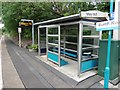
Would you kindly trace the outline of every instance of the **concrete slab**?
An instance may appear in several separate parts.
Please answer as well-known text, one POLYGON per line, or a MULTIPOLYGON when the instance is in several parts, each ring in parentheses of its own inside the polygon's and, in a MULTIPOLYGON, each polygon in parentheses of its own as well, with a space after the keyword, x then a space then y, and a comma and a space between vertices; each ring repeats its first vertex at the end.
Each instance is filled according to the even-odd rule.
POLYGON ((118 85, 118 89, 120 90, 120 82, 118 85))
POLYGON ((115 79, 110 81, 110 83, 114 84, 112 85, 117 85, 120 81, 120 76, 115 79))
MULTIPOLYGON (((114 85, 111 83, 109 83, 109 88, 117 88, 118 90, 118 85, 114 85)), ((101 80, 100 82, 104 87, 104 80, 101 80)))
POLYGON ((68 64, 60 67, 54 63, 48 60, 47 61, 47 56, 45 55, 41 55, 43 56, 36 56, 38 59, 49 65, 57 70, 62 73, 73 79, 78 82, 82 81, 83 80, 96 74, 97 74, 97 71, 96 70, 92 70, 85 72, 80 75, 80 77, 77 76, 77 62, 67 58, 65 60, 69 61, 68 62, 68 64))
POLYGON ((99 82, 99 80, 100 82, 102 78, 100 76, 96 75, 91 77, 90 77, 78 83, 79 84, 75 87, 78 88, 89 88, 94 85, 94 84, 99 82))
POLYGON ((99 83, 96 83, 89 88, 103 88, 103 85, 102 84, 98 82, 99 83))

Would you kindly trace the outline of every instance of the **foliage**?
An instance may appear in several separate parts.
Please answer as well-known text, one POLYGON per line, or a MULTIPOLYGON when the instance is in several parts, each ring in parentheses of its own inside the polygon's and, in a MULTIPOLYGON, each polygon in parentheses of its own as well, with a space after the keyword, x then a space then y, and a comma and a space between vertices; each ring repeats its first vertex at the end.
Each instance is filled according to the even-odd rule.
POLYGON ((97 2, 96 5, 96 9, 104 12, 109 12, 109 8, 110 8, 109 2, 101 2, 103 3, 97 2))
POLYGON ((102 34, 102 39, 108 39, 108 31, 104 31, 102 34))
POLYGON ((7 31, 5 27, 2 28, 2 33, 5 33, 7 31))
POLYGON ((80 11, 96 10, 97 10, 105 12, 108 12, 109 10, 109 2, 53 2, 54 6, 53 4, 53 9, 55 12, 56 13, 61 16, 66 16, 78 13, 80 13, 80 11))
POLYGON ((91 31, 89 30, 84 30, 83 33, 83 35, 90 35, 91 33, 91 31))
MULTIPOLYGON (((45 20, 51 19, 53 18, 60 17, 54 13, 53 12, 52 7, 52 3, 43 3, 33 2, 35 3, 31 2, 2 2, 2 7, 3 19, 5 26, 7 30, 10 34, 15 35, 17 34, 17 29, 19 25, 19 23, 21 20, 22 19, 27 19, 34 20, 34 22, 39 22, 45 20)), ((31 30, 31 27, 28 27, 22 26, 22 28, 30 28, 31 30)))
MULTIPOLYGON (((5 25, 6 30, 5 31, 9 33, 11 37, 12 36, 18 35, 17 29, 19 25, 19 23, 21 20, 22 19, 27 19, 34 20, 34 22, 39 22, 44 21, 50 19, 56 18, 64 16, 72 15, 73 14, 80 13, 80 11, 94 10, 107 11, 108 13, 109 9, 109 2, 104 2, 102 3, 98 2, 94 4, 95 3, 87 2, 56 2, 52 1, 54 2, 47 2, 49 3, 41 2, 2 2, 2 7, 3 21, 5 25)), ((22 30, 25 30, 23 31, 22 32, 23 38, 31 38, 31 26, 26 26, 28 27, 22 26, 22 30)))
POLYGON ((25 29, 23 30, 22 31, 22 38, 28 39, 32 38, 32 34, 30 29, 25 29))
POLYGON ((81 11, 94 10, 95 5, 94 5, 89 2, 85 3, 87 2, 58 2, 60 3, 56 2, 52 2, 54 3, 53 9, 55 12, 56 13, 61 16, 66 16, 78 13, 81 11))
POLYGON ((28 50, 29 49, 37 50, 38 49, 38 45, 37 44, 33 44, 33 45, 28 46, 28 50))

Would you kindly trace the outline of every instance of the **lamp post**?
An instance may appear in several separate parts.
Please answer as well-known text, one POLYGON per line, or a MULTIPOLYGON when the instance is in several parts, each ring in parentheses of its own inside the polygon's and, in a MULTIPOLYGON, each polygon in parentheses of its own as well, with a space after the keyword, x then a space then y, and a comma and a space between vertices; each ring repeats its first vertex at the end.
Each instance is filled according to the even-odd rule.
POLYGON ((21 21, 25 21, 33 23, 32 24, 32 44, 34 44, 34 24, 33 26, 34 22, 35 21, 26 19, 21 19, 21 21))

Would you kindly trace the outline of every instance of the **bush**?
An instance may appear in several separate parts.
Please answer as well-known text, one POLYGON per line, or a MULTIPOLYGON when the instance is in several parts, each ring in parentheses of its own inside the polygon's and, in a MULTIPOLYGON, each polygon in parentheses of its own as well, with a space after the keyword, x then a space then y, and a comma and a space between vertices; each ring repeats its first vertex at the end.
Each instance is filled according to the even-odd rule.
POLYGON ((108 31, 106 31, 102 33, 102 39, 108 39, 108 31))
POLYGON ((37 44, 33 44, 33 45, 28 46, 28 50, 29 49, 37 50, 38 49, 38 45, 37 44))

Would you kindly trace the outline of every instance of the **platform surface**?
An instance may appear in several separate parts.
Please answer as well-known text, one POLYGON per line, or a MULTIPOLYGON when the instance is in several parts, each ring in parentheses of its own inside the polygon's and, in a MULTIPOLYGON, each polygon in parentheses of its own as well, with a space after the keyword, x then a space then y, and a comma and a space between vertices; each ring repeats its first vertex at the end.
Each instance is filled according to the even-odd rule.
MULTIPOLYGON (((86 80, 78 81, 74 80, 76 79, 71 78, 58 70, 52 67, 43 61, 45 60, 41 58, 39 59, 35 57, 39 54, 38 53, 32 52, 28 52, 28 50, 23 48, 20 48, 11 41, 12 40, 6 39, 4 44, 6 44, 6 48, 5 46, 4 48, 8 49, 5 51, 9 53, 6 55, 9 55, 11 59, 13 69, 15 69, 17 74, 20 78, 19 78, 22 82, 25 88, 90 88, 103 85, 99 82, 103 79, 100 76, 96 75, 94 75, 85 79, 86 80), (40 60, 41 59, 43 60, 40 60)), ((3 76, 4 77, 7 77, 7 75, 8 74, 4 73, 3 76)), ((3 84, 3 88, 7 82, 8 83, 6 79, 6 83, 3 84)), ((57 69, 57 65, 53 64, 55 68, 56 67, 57 69)), ((76 68, 76 66, 77 65, 73 64, 74 68, 76 68)), ((69 68, 70 70, 70 66, 67 66, 68 70, 69 68)), ((4 68, 4 72, 7 71, 4 68)), ((10 70, 10 74, 11 72, 13 70, 10 70)), ((11 82, 12 80, 8 78, 11 82)), ((74 77, 74 73, 72 74, 74 77)), ((75 70, 73 69, 71 69, 71 70, 75 70)), ((48 62, 51 63, 53 62, 48 62)), ((4 78, 2 79, 5 80, 4 78)), ((77 71, 73 71, 75 72, 77 71)), ((69 73, 71 73, 70 71, 69 73)), ((62 68, 61 69, 62 71, 62 68)))
POLYGON ((80 75, 80 77, 76 76, 78 75, 77 69, 78 70, 77 68, 78 64, 77 62, 67 58, 63 59, 65 60, 69 63, 68 64, 60 67, 56 64, 52 62, 51 63, 48 59, 47 61, 47 56, 45 55, 41 55, 43 56, 36 56, 38 59, 44 62, 57 70, 62 73, 75 80, 75 81, 79 82, 83 80, 96 74, 97 74, 97 71, 96 70, 92 70, 85 72, 80 75))

